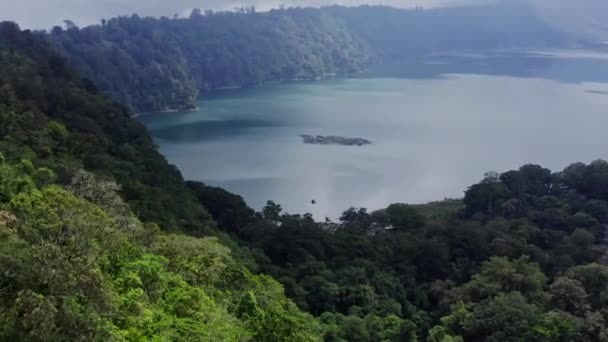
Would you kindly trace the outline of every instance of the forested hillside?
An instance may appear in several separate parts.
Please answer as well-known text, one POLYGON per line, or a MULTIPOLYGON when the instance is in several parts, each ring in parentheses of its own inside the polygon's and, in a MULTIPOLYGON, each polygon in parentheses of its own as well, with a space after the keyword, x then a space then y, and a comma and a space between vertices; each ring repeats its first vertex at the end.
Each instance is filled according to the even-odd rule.
POLYGON ((473 51, 486 52, 493 49, 534 48, 565 47, 580 43, 579 38, 548 25, 542 18, 538 17, 528 0, 511 0, 491 2, 477 6, 450 7, 427 10, 420 9, 406 10, 380 6, 343 7, 335 6, 322 9, 327 13, 342 20, 355 37, 362 39, 380 62, 397 60, 437 53, 473 51))
POLYGON ((179 171, 161 156, 144 128, 129 117, 130 111, 100 95, 93 83, 81 77, 42 35, 20 30, 14 23, 0 23, 0 340, 13 341, 414 341, 600 341, 608 339, 608 271, 605 242, 608 219, 608 163, 574 164, 555 174, 535 164, 501 174, 490 173, 467 190, 464 199, 421 205, 395 204, 373 213, 360 208, 345 211, 339 222, 315 222, 310 215, 283 214, 280 205, 270 201, 261 213, 250 209, 239 196, 196 182, 185 183, 179 171))
POLYGON ((271 82, 319 79, 334 75, 345 75, 359 73, 365 70, 369 62, 369 55, 362 42, 353 36, 339 20, 314 9, 295 9, 257 13, 252 10, 237 12, 208 12, 204 15, 196 11, 187 19, 123 17, 103 21, 102 25, 91 26, 81 29, 71 26, 66 30, 56 27, 49 36, 51 42, 80 70, 94 81, 102 91, 138 112, 174 109, 186 109, 195 107, 199 92, 211 89, 250 86, 271 82))
POLYGON ((218 88, 255 86, 269 82, 312 80, 335 75, 361 74, 367 70, 370 63, 404 59, 439 52, 509 48, 563 47, 577 42, 575 38, 551 28, 519 1, 483 6, 426 10, 406 10, 380 6, 309 8, 284 9, 261 13, 248 8, 237 12, 218 12, 194 10, 189 18, 142 18, 136 15, 112 19, 81 29, 69 21, 66 30, 56 26, 47 37, 82 73, 93 80, 104 93, 137 112, 194 108, 200 92, 218 88))
POLYGON ((129 117, 129 112, 98 95, 93 85, 74 74, 63 58, 51 51, 43 37, 19 30, 14 23, 0 23, 0 341, 320 341, 320 324, 286 298, 279 283, 269 277, 252 273, 256 269, 246 249, 238 246, 218 231, 212 219, 187 188, 179 172, 158 153, 145 129, 129 117))
POLYGON ((600 341, 608 338, 607 318, 608 272, 605 243, 608 215, 608 162, 597 161, 589 165, 575 164, 556 174, 536 165, 526 165, 517 170, 499 174, 490 174, 467 190, 464 199, 417 206, 394 204, 383 210, 369 213, 364 209, 351 209, 343 213, 339 223, 317 223, 307 216, 281 214, 280 206, 270 202, 260 218, 248 210, 240 197, 195 183, 189 184, 220 224, 260 253, 254 254, 262 270, 274 276, 285 286, 286 292, 301 308, 319 317, 326 330, 325 340, 330 341, 600 341))
POLYGON ((130 112, 124 107, 113 104, 99 94, 92 82, 74 73, 64 58, 52 51, 43 37, 27 32, 23 33, 14 25, 5 22, 2 27, 0 46, 2 50, 0 68, 2 80, 2 96, 3 100, 1 134, 8 145, 4 153, 6 158, 18 161, 24 154, 56 168, 60 180, 65 181, 70 178, 74 169, 81 168, 92 170, 105 177, 113 177, 121 186, 124 197, 142 218, 160 223, 164 226, 183 225, 187 222, 209 222, 210 218, 206 212, 195 205, 193 198, 185 188, 181 174, 160 155, 143 125, 129 118, 130 112))

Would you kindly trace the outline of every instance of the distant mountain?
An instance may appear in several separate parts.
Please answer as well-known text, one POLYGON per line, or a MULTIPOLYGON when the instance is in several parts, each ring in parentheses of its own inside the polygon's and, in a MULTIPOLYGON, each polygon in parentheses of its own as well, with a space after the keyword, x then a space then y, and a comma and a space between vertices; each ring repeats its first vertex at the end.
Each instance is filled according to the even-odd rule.
POLYGON ((578 43, 573 37, 548 25, 528 7, 501 3, 492 5, 418 10, 409 10, 378 6, 346 7, 335 6, 318 9, 289 9, 258 13, 251 9, 238 12, 194 12, 188 19, 121 17, 80 29, 72 26, 66 30, 56 26, 48 36, 53 45, 67 57, 79 70, 92 79, 103 92, 137 112, 194 108, 200 92, 218 88, 254 86, 270 82, 313 80, 336 75, 347 75, 365 72, 371 61, 405 58, 443 51, 523 47, 565 47, 578 43))
POLYGON ((560 0, 520 0, 518 1, 527 6, 548 25, 576 36, 585 38, 587 40, 599 42, 608 41, 608 2, 601 0, 584 0, 580 1, 560 0))
POLYGON ((426 10, 407 10, 378 6, 367 6, 352 8, 336 6, 325 8, 324 11, 343 20, 354 36, 364 40, 377 58, 384 59, 397 59, 451 51, 476 50, 485 50, 503 48, 517 48, 570 47, 582 43, 578 37, 550 25, 530 7, 517 1, 504 1, 485 5, 441 8, 426 10))
POLYGON ((334 75, 345 75, 363 72, 369 63, 369 55, 362 41, 352 36, 344 24, 323 12, 311 9, 258 13, 252 11, 217 13, 208 12, 204 15, 195 10, 189 19, 141 18, 136 15, 109 20, 100 25, 78 29, 74 27, 66 30, 55 28, 48 38, 79 70, 95 81, 102 91, 138 112, 194 108, 200 91, 211 89, 252 86, 269 82, 319 79, 334 75))

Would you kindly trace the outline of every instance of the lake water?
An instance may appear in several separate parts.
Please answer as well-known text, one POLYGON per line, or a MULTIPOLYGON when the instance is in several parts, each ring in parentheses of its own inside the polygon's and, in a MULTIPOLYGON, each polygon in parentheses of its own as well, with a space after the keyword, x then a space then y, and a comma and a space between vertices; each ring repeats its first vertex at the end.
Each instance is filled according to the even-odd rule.
POLYGON ((200 110, 195 112, 163 113, 141 116, 166 158, 180 168, 185 178, 223 187, 244 197, 250 206, 260 210, 268 199, 279 203, 290 213, 312 212, 317 219, 336 217, 350 206, 377 209, 396 202, 419 203, 462 196, 468 186, 480 180, 486 171, 506 171, 527 163, 536 163, 559 171, 572 162, 608 158, 608 56, 600 53, 561 52, 536 54, 468 54, 431 57, 376 69, 369 78, 332 80, 313 83, 275 85, 254 89, 217 92, 200 100, 200 110), (304 145, 299 134, 348 136, 369 139, 374 143, 363 147, 304 145))

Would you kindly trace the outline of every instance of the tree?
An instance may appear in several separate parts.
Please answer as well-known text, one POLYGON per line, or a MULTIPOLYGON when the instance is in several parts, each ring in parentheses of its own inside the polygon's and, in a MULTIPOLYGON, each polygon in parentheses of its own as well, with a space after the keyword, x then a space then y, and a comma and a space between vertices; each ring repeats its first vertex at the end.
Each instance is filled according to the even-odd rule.
POLYGON ((499 179, 499 175, 496 173, 487 173, 481 183, 471 186, 465 193, 464 203, 466 204, 465 213, 467 217, 472 217, 476 214, 480 214, 486 217, 491 218, 495 216, 502 203, 509 198, 510 194, 508 188, 499 179))
POLYGON ((78 30, 78 27, 72 20, 66 19, 63 21, 65 25, 67 30, 74 30, 74 31, 78 30))
POLYGON ((416 209, 406 204, 393 204, 386 208, 386 212, 388 216, 389 222, 397 229, 402 229, 404 230, 418 228, 424 225, 424 217, 418 213, 416 209))
POLYGON ((190 14, 190 19, 194 19, 197 18, 202 17, 202 13, 201 9, 197 8, 193 8, 190 14))
POLYGON ((501 341, 518 341, 525 340, 529 333, 540 319, 541 313, 538 307, 527 302, 524 296, 517 292, 512 292, 505 294, 501 294, 496 297, 479 304, 473 306, 469 314, 463 317, 464 320, 457 320, 457 324, 462 328, 463 336, 466 340, 501 341))
POLYGON ((166 257, 169 261, 168 268, 174 272, 181 275, 190 284, 196 286, 216 286, 225 280, 228 275, 226 270, 230 267, 233 267, 230 252, 228 248, 220 244, 216 238, 197 238, 178 235, 172 235, 159 238, 154 247, 154 249, 157 253, 166 257))
POLYGON ((576 266, 568 270, 565 274, 570 278, 576 280, 583 285, 588 296, 588 301, 593 308, 601 308, 608 302, 608 266, 593 263, 589 264, 576 266))
POLYGON ((533 326, 526 339, 530 341, 536 341, 540 342, 547 341, 556 341, 554 342, 575 340, 582 336, 577 336, 577 322, 575 318, 565 313, 561 312, 552 311, 542 315, 537 323, 533 326))
POLYGON ((272 201, 268 201, 262 212, 264 217, 264 219, 268 220, 272 222, 280 222, 282 209, 281 205, 277 204, 276 203, 272 201))
POLYGON ((460 288, 454 290, 459 298, 468 298, 473 301, 476 302, 499 295, 501 293, 508 293, 516 291, 531 301, 535 301, 542 304, 546 299, 544 291, 547 281, 547 277, 540 269, 538 263, 531 263, 528 257, 523 257, 511 261, 504 257, 492 257, 487 261, 483 263, 480 271, 473 276, 472 280, 465 284, 460 288))
POLYGON ((552 296, 552 302, 554 306, 560 310, 569 312, 573 314, 581 314, 589 309, 588 296, 582 284, 577 280, 562 276, 558 278, 551 284, 550 289, 552 296))
MULTIPOLYGON (((195 182, 187 182, 188 187, 193 191, 200 202, 209 212, 217 223, 225 230, 238 233, 249 224, 255 222, 255 211, 247 206, 242 197, 231 193, 221 188, 207 186, 201 183, 195 182)), ((269 214, 274 216, 275 220, 280 213, 280 210, 275 214, 269 214)))

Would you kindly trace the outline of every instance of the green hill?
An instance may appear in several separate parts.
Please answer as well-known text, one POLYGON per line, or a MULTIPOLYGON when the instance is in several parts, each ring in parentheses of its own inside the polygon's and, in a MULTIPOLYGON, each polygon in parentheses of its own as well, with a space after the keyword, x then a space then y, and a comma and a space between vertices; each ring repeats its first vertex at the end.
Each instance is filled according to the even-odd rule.
POLYGON ((533 164, 501 174, 488 173, 480 183, 471 186, 463 199, 418 206, 396 203, 374 213, 358 207, 346 210, 338 222, 315 222, 310 215, 284 215, 279 204, 271 202, 260 212, 253 211, 239 196, 196 182, 187 182, 158 152, 146 130, 129 116, 131 112, 100 94, 92 82, 80 76, 43 35, 20 30, 14 23, 0 23, 0 340, 7 341, 447 341, 602 341, 607 337, 608 273, 605 242, 608 219, 608 162, 576 163, 557 173, 533 164))
POLYGON ((178 171, 158 153, 145 129, 129 118, 127 110, 100 96, 90 82, 75 75, 61 57, 52 51, 42 37, 19 29, 14 23, 0 23, 0 270, 0 340, 11 341, 166 341, 242 341, 246 340, 319 341, 320 325, 286 298, 279 283, 269 277, 253 274, 247 266, 247 256, 233 243, 234 252, 212 236, 219 234, 212 219, 187 188, 178 171))
POLYGON ((518 1, 478 6, 424 10, 408 10, 379 6, 308 8, 295 8, 258 12, 252 9, 244 9, 234 12, 193 11, 189 18, 142 18, 137 15, 104 20, 98 25, 79 28, 72 24, 66 29, 55 27, 47 38, 79 71, 94 81, 102 92, 136 112, 144 112, 195 108, 200 93, 214 89, 258 86, 266 83, 317 79, 365 73, 371 63, 383 63, 441 52, 494 49, 564 47, 580 43, 576 38, 550 27, 527 6, 518 1))
POLYGON ((369 59, 367 51, 361 41, 353 37, 340 21, 315 9, 297 9, 264 13, 248 12, 210 12, 205 15, 195 12, 188 19, 142 18, 136 15, 111 19, 101 25, 63 30, 57 26, 47 38, 80 70, 94 81, 101 90, 116 100, 139 112, 195 108, 199 92, 211 89, 254 86, 270 82, 312 80, 333 76, 365 72, 369 59))

